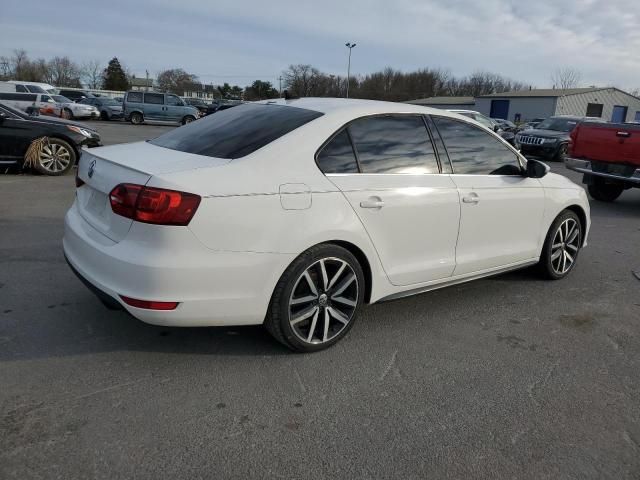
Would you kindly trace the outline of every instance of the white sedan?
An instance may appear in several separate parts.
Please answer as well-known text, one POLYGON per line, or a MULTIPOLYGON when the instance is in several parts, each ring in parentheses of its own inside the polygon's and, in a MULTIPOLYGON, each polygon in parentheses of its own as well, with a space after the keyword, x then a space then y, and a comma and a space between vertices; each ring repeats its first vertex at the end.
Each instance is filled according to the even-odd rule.
POLYGON ((64 252, 71 267, 108 306, 127 309, 134 317, 151 324, 172 326, 265 325, 277 340, 296 351, 314 351, 329 347, 347 334, 363 304, 398 298, 537 264, 541 273, 551 279, 562 279, 574 268, 580 249, 585 246, 590 223, 589 203, 583 189, 539 162, 526 159, 494 133, 470 119, 452 113, 412 105, 356 100, 310 98, 244 104, 176 129, 150 141, 84 150, 78 170, 76 199, 65 219, 64 252))

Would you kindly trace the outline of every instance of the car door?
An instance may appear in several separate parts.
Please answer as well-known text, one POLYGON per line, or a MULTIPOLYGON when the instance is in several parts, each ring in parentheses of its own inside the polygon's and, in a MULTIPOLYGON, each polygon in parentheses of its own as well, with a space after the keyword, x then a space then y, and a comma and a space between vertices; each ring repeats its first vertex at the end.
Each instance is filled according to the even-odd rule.
POLYGON ((143 101, 144 105, 143 107, 144 111, 143 115, 144 115, 145 120, 153 120, 166 121, 164 109, 164 93, 146 93, 145 91, 143 101))
POLYGON ((38 129, 31 121, 21 118, 10 111, 0 108, 0 113, 2 117, 0 124, 0 163, 5 162, 14 162, 21 159, 24 155, 32 139, 37 137, 38 133, 38 129))
POLYGON ((184 108, 184 104, 182 100, 177 96, 172 94, 166 94, 165 109, 166 121, 172 121, 179 122, 182 120, 184 108))
POLYGON ((455 267, 455 247, 458 231, 460 211, 458 193, 455 185, 448 174, 441 174, 437 157, 423 117, 419 115, 368 116, 352 122, 332 139, 317 155, 318 164, 332 182, 341 190, 361 221, 375 247, 387 276, 392 284, 402 286, 440 280, 451 276, 455 267))
POLYGON ((435 116, 431 116, 446 148, 453 170, 451 177, 458 189, 461 201, 460 229, 457 242, 455 275, 462 275, 533 260, 540 255, 541 227, 544 210, 544 190, 539 180, 525 177, 523 166, 517 153, 485 129, 457 119, 435 116))

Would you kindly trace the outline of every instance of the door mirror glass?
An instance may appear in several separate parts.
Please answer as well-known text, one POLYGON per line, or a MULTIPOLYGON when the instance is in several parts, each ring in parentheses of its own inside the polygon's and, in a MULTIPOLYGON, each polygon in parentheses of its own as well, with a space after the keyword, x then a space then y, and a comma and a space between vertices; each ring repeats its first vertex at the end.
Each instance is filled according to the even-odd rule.
POLYGON ((550 171, 550 167, 546 164, 537 160, 531 159, 527 161, 526 171, 527 177, 532 178, 542 178, 550 171))

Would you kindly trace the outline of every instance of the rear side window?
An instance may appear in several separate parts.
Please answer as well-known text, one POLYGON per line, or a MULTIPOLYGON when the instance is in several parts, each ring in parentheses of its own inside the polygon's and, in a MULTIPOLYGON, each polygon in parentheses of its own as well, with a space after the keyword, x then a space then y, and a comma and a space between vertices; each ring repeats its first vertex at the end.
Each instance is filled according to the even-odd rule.
POLYGON ((17 84, 15 87, 16 91, 16 92, 20 92, 24 93, 28 92, 28 91, 25 86, 17 84))
POLYGON ((142 103, 143 99, 143 95, 142 92, 131 92, 127 94, 127 101, 129 102, 142 103))
POLYGON ((358 173, 358 167, 357 163, 350 139, 345 129, 330 141, 320 152, 317 157, 317 164, 321 171, 326 174, 337 173, 358 173))
POLYGON ((292 131, 321 116, 320 112, 288 106, 268 104, 244 104, 222 111, 168 132, 149 142, 155 145, 184 152, 220 158, 231 159, 243 157, 259 149, 292 131))
POLYGON ((44 89, 39 86, 31 85, 27 85, 26 87, 29 92, 36 93, 46 93, 44 89))
POLYGON ((147 104, 160 104, 160 105, 164 104, 164 94, 146 93, 144 95, 144 103, 147 104))
POLYGON ((434 121, 446 147, 447 152, 453 165, 454 174, 499 175, 521 175, 521 167, 516 154, 489 133, 477 127, 464 122, 442 117, 433 117, 434 121))
POLYGON ((386 173, 415 174, 440 173, 434 150, 422 116, 407 115, 405 116, 387 116, 364 118, 353 122, 348 127, 357 155, 363 173, 386 173))

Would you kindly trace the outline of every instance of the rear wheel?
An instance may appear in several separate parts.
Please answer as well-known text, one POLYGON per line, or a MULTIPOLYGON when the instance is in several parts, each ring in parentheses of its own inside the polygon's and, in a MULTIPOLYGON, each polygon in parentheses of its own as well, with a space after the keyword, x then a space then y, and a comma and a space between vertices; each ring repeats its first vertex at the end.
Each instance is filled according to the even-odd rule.
POLYGON ((196 120, 196 118, 190 115, 186 116, 185 116, 182 121, 182 124, 185 125, 192 122, 196 120))
POLYGON ((579 217, 573 211, 565 210, 555 220, 548 232, 538 266, 542 274, 548 279, 557 280, 561 279, 567 276, 574 267, 582 244, 582 228, 579 217))
POLYGON ((110 119, 108 113, 104 110, 100 112, 100 118, 105 121, 108 121, 110 119))
POLYGON ((286 270, 275 288, 265 322, 266 329, 279 341, 291 349, 300 352, 312 352, 327 348, 342 339, 352 327, 364 298, 364 276, 358 260, 347 250, 336 245, 326 244, 314 247, 301 254, 286 270))
POLYGON ((65 119, 73 119, 74 116, 73 115, 72 111, 68 108, 64 108, 62 112, 62 117, 65 119))
POLYGON ((135 112, 131 114, 130 120, 132 124, 137 125, 141 124, 143 122, 143 118, 142 114, 138 112, 135 112))
POLYGON ((35 170, 43 175, 56 176, 63 175, 70 171, 75 164, 76 160, 76 154, 74 149, 68 143, 63 140, 55 138, 49 138, 47 143, 45 143, 41 149, 37 160, 34 165, 35 170))
POLYGON ((593 184, 588 185, 588 191, 591 197, 598 201, 607 202, 612 202, 616 200, 622 193, 624 189, 623 185, 615 184, 608 184, 600 179, 596 179, 593 184))

